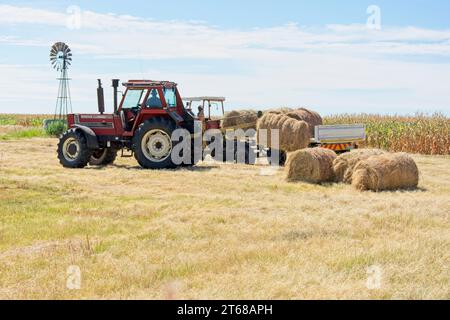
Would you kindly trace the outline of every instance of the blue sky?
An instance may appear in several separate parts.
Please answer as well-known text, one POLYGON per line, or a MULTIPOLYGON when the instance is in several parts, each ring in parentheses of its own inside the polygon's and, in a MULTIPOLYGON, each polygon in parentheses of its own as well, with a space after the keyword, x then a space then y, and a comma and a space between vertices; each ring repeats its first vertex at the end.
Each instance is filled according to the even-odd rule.
MULTIPOLYGON (((74 62, 70 72, 74 112, 96 111, 95 90, 97 77, 109 84, 110 78, 146 78, 178 81, 182 95, 226 95, 228 108, 248 108, 263 109, 280 106, 307 106, 323 114, 363 112, 386 113, 442 112, 450 115, 450 34, 450 1, 339 1, 210 1, 202 0, 168 1, 0 1, 0 90, 0 112, 47 113, 53 110, 57 90, 56 73, 48 63, 49 46, 55 41, 65 41, 73 48, 74 62), (28 94, 24 102, 24 86, 28 94)), ((107 99, 107 109, 112 106, 107 99)))

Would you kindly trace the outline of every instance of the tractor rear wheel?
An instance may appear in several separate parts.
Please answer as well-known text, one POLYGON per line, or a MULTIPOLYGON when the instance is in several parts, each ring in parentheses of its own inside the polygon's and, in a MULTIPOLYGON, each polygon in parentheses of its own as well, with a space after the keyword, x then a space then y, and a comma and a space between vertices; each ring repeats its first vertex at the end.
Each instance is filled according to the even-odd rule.
POLYGON ((101 149, 95 150, 92 154, 91 159, 90 157, 89 165, 96 166, 105 166, 113 163, 115 160, 117 156, 117 149, 113 148, 103 148, 101 149))
POLYGON ((82 168, 87 165, 92 154, 92 152, 87 146, 87 142, 86 138, 82 132, 77 131, 72 128, 64 133, 61 137, 59 142, 57 151, 59 160, 62 165, 67 168, 82 168))
POLYGON ((132 142, 132 146, 135 157, 138 162, 143 168, 158 169, 175 168, 176 166, 173 162, 171 156, 175 142, 171 141, 172 132, 177 128, 174 122, 167 119, 158 117, 150 119, 141 124, 136 131, 132 142))

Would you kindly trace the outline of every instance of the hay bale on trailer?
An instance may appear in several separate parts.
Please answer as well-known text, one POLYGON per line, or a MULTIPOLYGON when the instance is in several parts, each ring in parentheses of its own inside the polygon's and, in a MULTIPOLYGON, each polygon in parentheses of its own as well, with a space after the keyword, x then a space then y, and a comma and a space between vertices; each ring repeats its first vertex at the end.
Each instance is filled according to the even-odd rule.
POLYGON ((283 114, 269 113, 264 113, 264 116, 258 121, 257 130, 266 129, 268 134, 266 143, 262 141, 259 142, 266 147, 274 147, 271 138, 272 130, 277 129, 279 130, 279 148, 287 152, 294 151, 305 148, 310 144, 310 138, 309 127, 307 123, 303 121, 300 121, 290 118, 283 114))
POLYGON ((283 107, 275 109, 270 109, 264 113, 281 114, 286 114, 290 112, 294 111, 294 109, 286 107, 283 107))
POLYGON ((376 156, 373 156, 365 160, 360 161, 355 167, 352 180, 352 184, 356 189, 361 190, 383 191, 384 190, 411 189, 416 188, 419 180, 419 171, 415 162, 407 153, 397 153, 395 154, 384 154, 376 156))
POLYGON ((256 129, 257 119, 258 121, 258 115, 257 111, 253 110, 241 110, 235 111, 227 112, 224 117, 222 125, 223 129, 231 128, 235 128, 237 127, 245 130, 248 129, 256 129))
POLYGON ((305 121, 309 126, 311 136, 315 135, 314 134, 314 127, 323 124, 323 120, 320 115, 316 112, 309 110, 305 108, 291 109, 293 108, 282 107, 284 108, 273 109, 266 111, 265 114, 285 115, 291 118, 295 119, 299 121, 305 121))
POLYGON ((314 130, 315 126, 321 125, 323 124, 323 120, 320 115, 316 112, 303 108, 299 108, 287 113, 286 115, 297 120, 305 121, 309 125, 310 129, 310 132, 313 137, 314 134, 314 130))
POLYGON ((337 156, 335 152, 331 150, 322 148, 314 148, 310 149, 303 149, 289 154, 286 165, 287 173, 286 178, 288 182, 302 181, 312 183, 334 182, 335 178, 334 172, 332 167, 333 163, 337 156))
POLYGON ((385 151, 378 149, 358 149, 350 152, 339 155, 333 162, 333 169, 336 176, 337 181, 346 183, 351 184, 353 172, 355 167, 361 160, 365 160, 372 156, 376 155, 380 155, 386 153, 385 151))

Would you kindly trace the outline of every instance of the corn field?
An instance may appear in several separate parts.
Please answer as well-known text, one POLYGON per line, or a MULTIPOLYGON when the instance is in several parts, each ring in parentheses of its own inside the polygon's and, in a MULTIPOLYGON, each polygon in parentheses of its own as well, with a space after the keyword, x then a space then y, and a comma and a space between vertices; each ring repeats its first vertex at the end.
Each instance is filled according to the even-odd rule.
POLYGON ((0 114, 0 126, 4 126, 11 125, 27 127, 39 127, 43 125, 43 119, 51 119, 54 117, 51 115, 40 115, 36 114, 32 115, 28 114, 0 114))
MULTIPOLYGON (((397 116, 362 114, 348 114, 336 115, 324 117, 324 124, 343 124, 362 123, 366 125, 367 131, 367 137, 363 146, 380 148, 395 152, 406 152, 431 155, 450 155, 450 119, 442 114, 437 113, 432 115, 418 114, 411 116, 397 116)), ((11 125, 29 127, 41 127, 43 119, 53 117, 48 115, 26 115, 0 114, 0 126, 6 126, 11 125)))
POLYGON ((437 113, 432 115, 418 114, 414 116, 395 116, 363 114, 347 114, 332 116, 328 116, 324 118, 324 124, 344 124, 361 123, 366 125, 367 131, 367 137, 365 143, 365 147, 374 147, 396 152, 405 152, 432 155, 450 155, 450 119, 442 114, 437 113))

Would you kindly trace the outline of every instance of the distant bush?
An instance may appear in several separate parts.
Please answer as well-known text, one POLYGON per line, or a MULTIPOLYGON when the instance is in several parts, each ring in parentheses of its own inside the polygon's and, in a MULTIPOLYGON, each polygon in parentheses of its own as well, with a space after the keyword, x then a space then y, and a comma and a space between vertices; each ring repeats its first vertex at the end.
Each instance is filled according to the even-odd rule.
POLYGON ((67 122, 63 120, 54 120, 56 121, 51 121, 47 126, 45 130, 48 135, 54 136, 58 136, 65 132, 67 129, 67 122))

